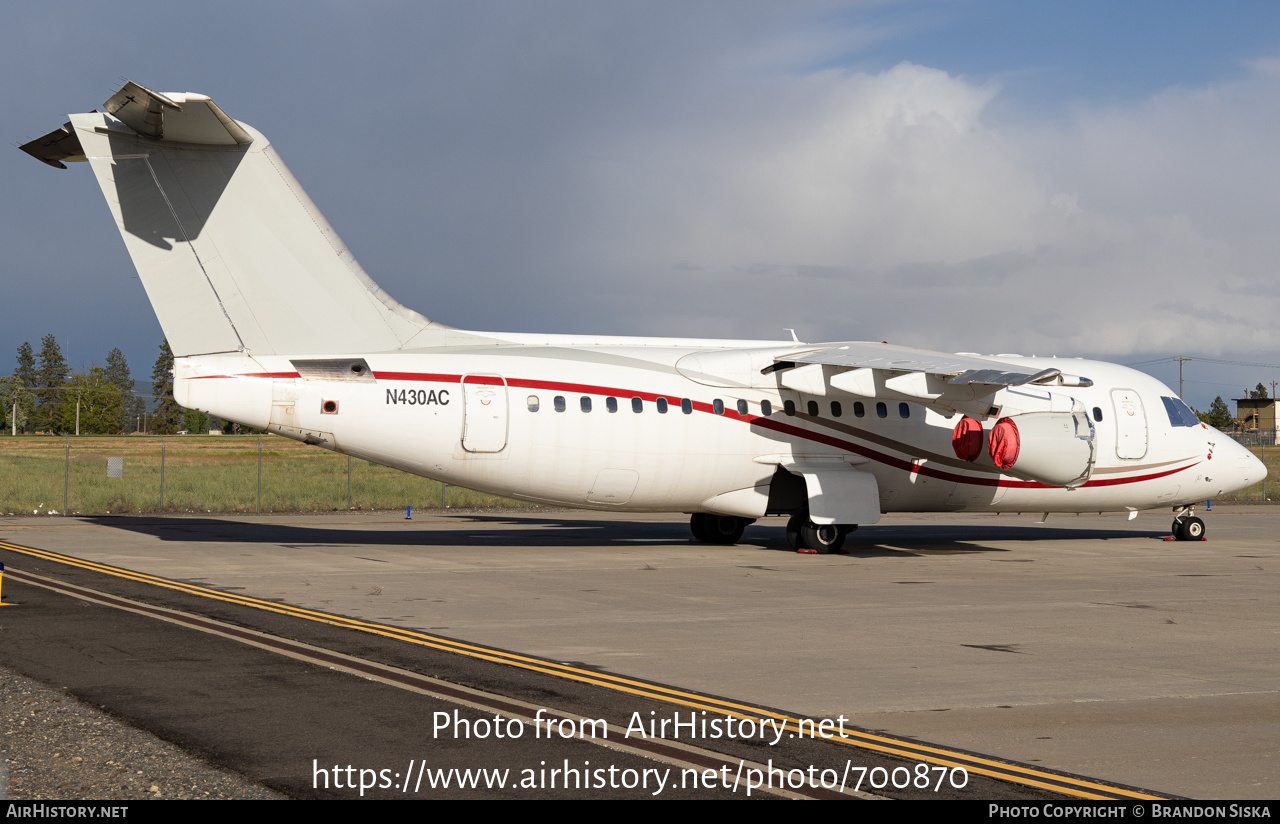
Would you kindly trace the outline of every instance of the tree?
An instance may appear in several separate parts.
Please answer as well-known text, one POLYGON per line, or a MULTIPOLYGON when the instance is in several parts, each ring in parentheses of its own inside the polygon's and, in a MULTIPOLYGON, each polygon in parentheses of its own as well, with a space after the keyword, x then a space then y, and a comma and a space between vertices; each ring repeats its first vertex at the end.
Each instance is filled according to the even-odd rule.
POLYGON ((60 403, 60 390, 69 377, 70 370, 54 335, 50 333, 43 338, 36 373, 37 408, 33 422, 37 427, 46 428, 54 425, 60 403))
POLYGON ((1196 412, 1198 418, 1203 422, 1219 430, 1226 430, 1232 427, 1234 420, 1226 403, 1221 396, 1217 396, 1211 405, 1210 410, 1206 413, 1196 412))
POLYGON ((124 393, 132 389, 132 382, 130 371, 126 358, 119 348, 113 348, 107 355, 107 366, 104 371, 106 379, 124 393))
POLYGON ((88 374, 76 373, 64 387, 56 425, 64 432, 77 432, 77 406, 79 421, 78 428, 79 434, 113 434, 119 432, 122 407, 120 389, 107 380, 105 369, 93 367, 88 374))
POLYGON ((3 405, 4 434, 9 434, 15 431, 14 421, 15 407, 17 419, 16 432, 25 432, 30 414, 34 407, 33 396, 29 387, 23 385, 20 378, 16 375, 0 378, 0 401, 3 405))
POLYGON ((1247 396, 1251 399, 1268 399, 1269 397, 1266 386, 1261 382, 1259 382, 1254 390, 1250 390, 1247 396))
POLYGON ((34 393, 38 378, 34 352, 29 342, 24 342, 18 349, 16 367, 10 383, 6 384, 3 394, 5 401, 5 426, 7 431, 13 432, 14 402, 18 403, 17 414, 18 418, 16 430, 26 432, 34 406, 34 393))
POLYGON ((183 415, 183 409, 177 404, 173 394, 173 374, 174 360, 171 348, 165 338, 160 345, 160 354, 155 363, 152 374, 152 385, 155 402, 153 413, 153 430, 161 434, 173 434, 179 430, 183 415))
POLYGON ((13 376, 18 379, 23 387, 30 389, 35 388, 37 381, 37 374, 35 358, 30 342, 25 342, 18 348, 17 359, 17 365, 13 376))
POLYGON ((107 381, 117 387, 121 394, 121 415, 118 430, 122 432, 134 432, 138 427, 145 404, 137 395, 126 358, 119 348, 114 348, 107 354, 107 366, 104 371, 107 381))
POLYGON ((183 428, 192 434, 203 434, 210 429, 210 419, 208 415, 198 410, 186 410, 183 414, 182 422, 183 428))

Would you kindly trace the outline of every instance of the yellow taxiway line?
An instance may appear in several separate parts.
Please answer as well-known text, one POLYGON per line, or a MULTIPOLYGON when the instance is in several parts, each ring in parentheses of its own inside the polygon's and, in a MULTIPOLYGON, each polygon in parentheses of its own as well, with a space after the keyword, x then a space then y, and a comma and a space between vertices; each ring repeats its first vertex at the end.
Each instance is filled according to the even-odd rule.
MULTIPOLYGON (((224 602, 386 637, 412 644, 533 671, 630 694, 741 719, 770 719, 783 722, 785 730, 803 734, 800 717, 742 702, 701 694, 625 676, 602 673, 545 659, 413 630, 400 628, 221 591, 0 540, 0 549, 107 575, 224 602)), ((992 759, 978 754, 874 734, 859 730, 846 730, 847 738, 832 737, 831 742, 967 771, 1026 786, 1031 786, 1075 797, 1098 800, 1159 800, 1163 797, 1141 790, 1111 785, 1085 778, 992 759)))

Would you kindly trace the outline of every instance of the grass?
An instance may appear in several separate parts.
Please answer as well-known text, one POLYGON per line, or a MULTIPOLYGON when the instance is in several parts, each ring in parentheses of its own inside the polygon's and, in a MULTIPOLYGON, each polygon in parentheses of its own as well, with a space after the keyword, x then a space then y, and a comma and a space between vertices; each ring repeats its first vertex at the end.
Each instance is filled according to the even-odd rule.
MULTIPOLYGON (((0 438, 0 514, 40 514, 64 510, 64 481, 66 489, 66 509, 72 513, 93 514, 161 511, 161 438, 153 436, 109 437, 71 437, 18 436, 0 438), (123 457, 123 478, 107 478, 107 457, 123 457)), ((163 512, 258 512, 258 440, 256 436, 166 436, 163 440, 163 512)), ((261 440, 261 512, 345 511, 348 507, 348 457, 276 436, 264 435, 261 440)), ((439 507, 443 505, 463 508, 504 507, 527 508, 528 504, 433 481, 352 458, 350 464, 350 507, 365 510, 439 507)))
MULTIPOLYGON (((64 477, 66 482, 67 507, 72 513, 93 514, 161 511, 161 439, 155 436, 62 438, 38 436, 0 437, 0 514, 39 514, 64 510, 64 477), (123 478, 107 478, 107 457, 123 457, 123 478)), ((254 436, 170 436, 164 438, 164 512, 258 512, 258 439, 254 436)), ((262 435, 261 512, 308 512, 347 510, 347 457, 276 436, 262 435)), ((467 508, 527 508, 530 504, 478 492, 426 479, 352 458, 350 481, 350 507, 359 510, 450 507, 467 508)), ((1265 447, 1267 498, 1280 500, 1280 447, 1265 447)), ((1263 501, 1262 483, 1216 500, 1224 502, 1263 501)), ((1263 457, 1264 447, 1249 447, 1254 454, 1263 457)))

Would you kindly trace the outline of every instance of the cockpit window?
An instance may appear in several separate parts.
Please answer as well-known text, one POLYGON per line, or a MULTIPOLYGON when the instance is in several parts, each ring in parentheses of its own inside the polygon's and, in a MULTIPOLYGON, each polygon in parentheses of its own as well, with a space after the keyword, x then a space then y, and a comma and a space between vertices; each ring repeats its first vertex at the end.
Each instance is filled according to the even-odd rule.
POLYGON ((1179 427, 1193 427, 1199 425, 1200 421, 1193 411, 1180 399, 1171 397, 1161 397, 1172 426, 1179 427))

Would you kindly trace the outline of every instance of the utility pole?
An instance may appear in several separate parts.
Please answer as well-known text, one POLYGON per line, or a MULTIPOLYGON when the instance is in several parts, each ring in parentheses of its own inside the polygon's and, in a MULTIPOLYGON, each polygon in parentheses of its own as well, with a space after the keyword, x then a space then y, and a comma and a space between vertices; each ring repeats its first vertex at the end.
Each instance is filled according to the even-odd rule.
POLYGON ((1179 362, 1179 399, 1183 399, 1184 395, 1183 388, 1183 363, 1192 359, 1193 358, 1183 357, 1172 358, 1179 362))

